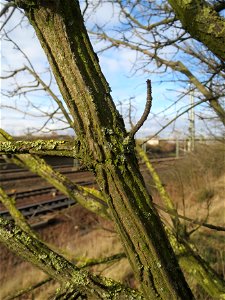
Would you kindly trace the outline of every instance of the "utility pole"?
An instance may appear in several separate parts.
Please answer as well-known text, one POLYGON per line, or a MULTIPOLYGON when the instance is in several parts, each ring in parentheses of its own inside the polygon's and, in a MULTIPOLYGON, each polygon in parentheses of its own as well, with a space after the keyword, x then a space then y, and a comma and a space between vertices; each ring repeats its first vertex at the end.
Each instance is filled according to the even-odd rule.
POLYGON ((190 152, 194 151, 195 145, 195 121, 194 104, 194 94, 192 89, 190 92, 190 105, 191 109, 189 111, 189 131, 188 148, 188 152, 190 152))
POLYGON ((176 158, 179 158, 179 137, 176 137, 176 158))

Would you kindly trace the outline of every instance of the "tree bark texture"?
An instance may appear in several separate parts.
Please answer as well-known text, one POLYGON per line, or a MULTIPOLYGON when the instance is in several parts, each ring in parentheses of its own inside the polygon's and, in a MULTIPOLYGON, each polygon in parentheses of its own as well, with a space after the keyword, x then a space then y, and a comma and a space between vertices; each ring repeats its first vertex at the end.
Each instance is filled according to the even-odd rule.
MULTIPOLYGON (((53 169, 50 165, 48 165, 44 159, 36 155, 32 154, 14 154, 14 155, 5 157, 6 160, 19 166, 23 168, 28 168, 32 172, 43 178, 64 194, 75 201, 79 203, 84 207, 93 212, 105 218, 111 218, 109 213, 107 204, 98 191, 85 187, 79 186, 73 182, 67 177, 53 169)), ((7 145, 11 147, 13 143, 13 138, 7 133, 2 129, 0 129, 0 149, 2 142, 7 142, 7 145)), ((38 144, 35 146, 41 145, 45 150, 36 149, 37 152, 41 151, 42 154, 50 153, 51 156, 53 150, 57 155, 58 151, 49 149, 46 152, 47 145, 44 145, 44 141, 41 142, 37 140, 38 144)), ((70 157, 74 152, 74 148, 68 147, 70 149, 63 149, 70 157)), ((20 148, 25 149, 29 143, 25 142, 20 142, 20 148)), ((48 141, 51 149, 54 141, 48 141)), ((6 154, 12 150, 8 150, 3 153, 6 154)), ((12 154, 16 152, 16 150, 11 152, 12 154)), ((72 144, 68 143, 69 147, 72 144)), ((61 143, 64 145, 66 143, 61 143)))
POLYGON ((117 111, 110 95, 110 88, 100 69, 97 57, 93 51, 82 18, 78 1, 74 0, 56 1, 30 1, 17 1, 18 5, 23 8, 30 22, 33 26, 50 63, 60 90, 73 118, 77 136, 76 150, 84 164, 95 172, 98 183, 106 198, 131 265, 143 291, 145 299, 193 299, 193 296, 185 280, 169 242, 159 217, 152 203, 139 170, 134 150, 134 141, 127 136, 122 118, 117 111))
MULTIPOLYGON (((86 190, 83 188, 76 185, 63 175, 54 170, 41 158, 35 155, 27 154, 19 155, 13 155, 13 157, 7 158, 7 160, 21 167, 30 169, 33 173, 37 174, 46 180, 66 195, 78 202, 89 210, 105 218, 110 218, 107 206, 100 191, 90 189, 86 190)), ((177 239, 176 235, 167 227, 165 227, 171 244, 180 264, 182 268, 194 278, 210 295, 216 299, 225 299, 225 282, 218 275, 202 258, 201 259, 188 244, 189 243, 177 239)), ((154 170, 147 156, 139 146, 137 146, 138 153, 145 162, 152 176, 161 196, 164 201, 164 203, 170 212, 175 211, 174 217, 177 222, 178 216, 175 210, 172 202, 162 185, 158 176, 154 170)), ((12 141, 12 137, 1 129, 0 130, 0 139, 4 141, 12 141)), ((23 228, 20 222, 17 224, 27 232, 27 228, 23 228)), ((7 206, 10 212, 10 209, 7 205, 11 202, 7 199, 6 208, 7 206)), ((17 212, 14 219, 18 220, 17 212)), ((91 260, 92 263, 96 264, 96 260, 91 260)), ((90 266, 90 260, 86 263, 90 266)), ((1 190, 0 192, 0 200, 1 198, 1 190)))
POLYGON ((225 283, 223 279, 209 266, 207 262, 202 259, 198 254, 195 247, 188 238, 188 240, 183 237, 183 234, 186 234, 185 229, 179 219, 178 213, 175 207, 173 202, 162 183, 158 175, 147 156, 145 152, 137 144, 137 150, 139 155, 144 161, 153 179, 155 185, 164 204, 168 211, 174 213, 170 216, 174 226, 175 233, 166 226, 165 227, 167 233, 171 244, 176 255, 178 259, 179 263, 183 270, 192 276, 196 281, 200 285, 204 288, 207 293, 215 299, 225 299, 225 283))
POLYGON ((126 287, 112 280, 96 275, 92 275, 87 271, 77 267, 60 255, 53 251, 46 245, 17 226, 11 221, 6 220, 0 217, 0 234, 1 242, 11 250, 42 270, 52 278, 58 281, 65 292, 70 294, 70 297, 64 299, 77 299, 72 297, 77 292, 82 293, 82 295, 90 297, 90 299, 114 299, 116 300, 131 299, 143 300, 141 293, 126 287))
POLYGON ((21 227, 24 231, 28 233, 34 237, 37 238, 37 236, 32 230, 26 220, 22 213, 16 208, 16 202, 14 198, 9 197, 1 187, 0 188, 0 200, 2 203, 8 210, 10 214, 13 218, 14 219, 16 224, 21 227))
POLYGON ((37 140, 33 141, 0 141, 0 155, 1 153, 8 154, 24 154, 26 153, 42 155, 72 157, 76 157, 74 142, 51 140, 37 140))
POLYGON ((205 0, 168 0, 178 18, 181 22, 183 27, 189 32, 191 36, 201 42, 207 47, 219 58, 223 61, 225 61, 225 22, 224 18, 219 15, 212 5, 208 4, 205 0))

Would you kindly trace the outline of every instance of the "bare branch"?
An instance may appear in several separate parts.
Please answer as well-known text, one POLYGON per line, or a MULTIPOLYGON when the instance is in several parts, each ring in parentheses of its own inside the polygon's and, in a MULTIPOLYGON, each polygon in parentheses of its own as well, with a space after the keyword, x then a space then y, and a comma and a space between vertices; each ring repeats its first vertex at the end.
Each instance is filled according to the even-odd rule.
POLYGON ((35 70, 32 63, 27 55, 16 42, 9 37, 8 33, 4 32, 4 34, 8 41, 12 43, 17 50, 22 53, 22 54, 27 61, 30 66, 30 67, 35 73, 35 70))
POLYGON ((49 282, 52 281, 52 278, 49 278, 49 277, 31 286, 29 286, 29 287, 18 291, 12 295, 8 296, 5 300, 12 300, 30 292, 39 287, 40 287, 49 282))
POLYGON ((216 12, 221 12, 219 11, 225 10, 225 2, 223 1, 218 1, 220 2, 216 2, 213 6, 213 7, 216 12))
MULTIPOLYGON (((168 67, 177 72, 186 76, 190 83, 194 84, 196 87, 204 96, 208 100, 210 105, 225 126, 225 114, 224 109, 219 102, 219 98, 224 93, 216 92, 216 80, 209 75, 212 71, 214 76, 218 76, 217 82, 221 81, 219 76, 223 76, 223 70, 224 66, 208 51, 202 46, 201 55, 195 55, 195 52, 192 53, 195 44, 199 50, 199 45, 181 28, 179 26, 177 22, 169 24, 166 28, 167 31, 162 30, 162 24, 158 24, 150 21, 156 13, 160 18, 160 23, 168 19, 169 13, 166 14, 166 7, 160 6, 155 8, 156 4, 149 4, 149 21, 143 11, 138 17, 129 2, 115 1, 120 5, 121 13, 125 15, 129 18, 129 22, 126 28, 120 27, 114 31, 118 34, 114 35, 110 31, 106 32, 103 28, 98 28, 98 32, 90 32, 100 40, 107 42, 105 49, 115 47, 125 47, 135 51, 140 56, 133 64, 141 63, 139 69, 136 65, 136 70, 142 70, 142 72, 150 72, 147 68, 142 67, 147 66, 151 63, 156 63, 157 69, 153 72, 166 72, 168 67), (203 81, 202 72, 196 73, 195 66, 200 63, 203 67, 204 76, 207 76, 209 81, 203 81), (167 46, 173 46, 172 51, 175 56, 171 59, 167 59, 163 52, 167 52, 167 46), (150 32, 144 27, 144 22, 154 25, 150 32), (185 52, 182 46, 187 39, 189 42, 186 46, 187 51, 185 52), (190 62, 186 66, 181 58, 183 54, 185 60, 190 62), (206 53, 211 55, 212 59, 208 60, 206 53), (175 37, 171 36, 171 31, 175 33, 175 37), (193 63, 193 68, 188 68, 193 63), (176 56, 180 60, 175 60, 176 56), (163 69, 162 71, 158 68, 163 69)), ((140 12, 144 7, 144 2, 139 1, 136 5, 140 5, 140 12)), ((171 52, 171 47, 168 51, 171 52)))
POLYGON ((204 222, 206 221, 198 221, 194 219, 189 218, 185 216, 178 214, 175 212, 159 205, 155 203, 154 202, 155 207, 173 216, 177 216, 179 218, 185 220, 194 224, 198 224, 199 225, 213 230, 220 231, 225 231, 225 227, 212 224, 206 223, 204 222))
POLYGON ((86 268, 92 266, 98 265, 100 264, 104 264, 112 262, 119 260, 123 258, 126 258, 126 254, 124 253, 119 253, 108 257, 93 259, 86 259, 84 263, 79 263, 79 267, 82 268, 86 268))
POLYGON ((15 76, 16 74, 25 70, 26 68, 27 67, 22 67, 24 68, 17 69, 13 71, 8 75, 6 76, 1 76, 0 79, 8 79, 15 76))
POLYGON ((85 6, 82 12, 83 17, 84 16, 88 8, 89 4, 89 0, 85 0, 85 6))
POLYGON ((150 112, 152 104, 152 98, 151 81, 149 80, 147 80, 147 99, 145 107, 145 109, 142 116, 135 126, 132 128, 129 134, 129 138, 131 139, 134 138, 135 133, 138 131, 146 120, 150 112))
POLYGON ((7 14, 8 9, 11 7, 15 7, 15 3, 13 1, 9 1, 11 2, 5 4, 0 13, 0 17, 2 17, 6 12, 7 14))
POLYGON ((34 141, 12 141, 0 142, 0 153, 8 155, 9 154, 26 154, 24 153, 37 154, 58 156, 75 157, 76 157, 76 153, 75 146, 74 142, 63 141, 51 140, 36 140, 34 141))
POLYGON ((225 38, 224 34, 225 26, 224 18, 219 15, 210 4, 206 1, 202 0, 200 5, 198 0, 192 0, 187 3, 183 0, 168 0, 168 1, 182 24, 185 29, 189 32, 192 37, 201 42, 217 56, 221 61, 225 61, 225 52, 224 50, 225 38))
MULTIPOLYGON (((10 19, 15 11, 16 8, 14 6, 10 13, 6 19, 3 23, 1 27, 0 26, 0 31, 1 31, 10 19)), ((0 16, 1 18, 2 13, 1 11, 0 16)), ((10 6, 12 6, 11 4, 10 6)))
POLYGON ((71 128, 74 128, 74 125, 69 115, 64 107, 62 102, 55 94, 50 88, 50 87, 46 85, 44 81, 38 75, 38 74, 28 67, 25 68, 35 77, 35 78, 43 87, 45 91, 49 92, 48 93, 57 104, 61 110, 71 128))
POLYGON ((12 221, 5 220, 0 216, 0 239, 3 244, 18 255, 24 258, 41 269, 50 276, 65 286, 66 285, 75 292, 77 289, 82 292, 96 298, 94 299, 101 299, 106 297, 116 299, 121 299, 125 296, 132 297, 132 299, 143 299, 141 293, 138 292, 129 288, 124 287, 123 285, 112 280, 106 279, 97 275, 93 275, 88 272, 77 267, 68 261, 62 256, 53 251, 46 245, 33 237, 14 224, 12 221))

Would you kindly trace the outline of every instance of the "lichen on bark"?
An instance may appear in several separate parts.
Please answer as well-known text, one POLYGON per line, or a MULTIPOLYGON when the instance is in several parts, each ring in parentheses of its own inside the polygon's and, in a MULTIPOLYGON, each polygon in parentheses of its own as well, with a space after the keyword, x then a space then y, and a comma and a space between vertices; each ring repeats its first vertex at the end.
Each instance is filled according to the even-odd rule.
POLYGON ((49 61, 61 92, 73 119, 79 144, 80 153, 85 164, 92 167, 105 198, 108 202, 109 207, 124 246, 127 255, 142 289, 145 299, 193 299, 193 296, 186 282, 170 245, 162 224, 144 184, 138 165, 134 150, 134 143, 133 139, 128 146, 126 142, 127 133, 122 119, 117 111, 110 95, 110 88, 101 71, 95 54, 90 43, 81 14, 78 1, 64 0, 66 1, 37 1, 35 6, 23 6, 30 22, 34 28, 49 61))
POLYGON ((23 141, 16 141, 8 140, 6 141, 0 141, 0 153, 6 154, 12 154, 35 153, 41 155, 63 156, 68 157, 76 157, 75 147, 74 142, 65 141, 61 140, 45 140, 23 141))
POLYGON ((17 225, 20 226, 23 230, 32 235, 32 236, 37 238, 37 234, 32 230, 22 213, 18 210, 16 206, 16 202, 14 198, 8 196, 4 190, 0 187, 0 200, 2 203, 6 208, 7 209, 17 225))
POLYGON ((77 290, 95 299, 113 299, 117 300, 122 299, 132 299, 143 300, 142 294, 135 290, 126 287, 112 280, 99 276, 90 274, 88 271, 80 269, 60 255, 53 251, 46 245, 31 235, 27 233, 17 226, 11 221, 6 220, 0 217, 0 241, 11 250, 42 270, 52 278, 58 281, 64 289, 75 291, 77 290))
MULTIPOLYGON (((97 214, 106 218, 110 218, 110 215, 108 211, 108 207, 105 201, 98 191, 86 188, 79 186, 73 182, 68 178, 62 174, 55 170, 49 165, 48 165, 44 159, 36 155, 32 154, 15 154, 11 156, 4 155, 6 160, 23 168, 28 168, 32 172, 38 175, 47 181, 60 191, 89 210, 97 214)), ((2 129, 0 129, 0 141, 4 142, 9 141, 13 142, 13 138, 6 132, 2 129)), ((64 150, 69 152, 71 148, 64 150)), ((21 146, 23 144, 21 140, 21 146)), ((46 145, 45 148, 49 148, 46 145)))
POLYGON ((225 61, 225 21, 224 17, 220 16, 216 11, 211 4, 204 0, 168 0, 168 1, 172 7, 183 26, 190 34, 192 38, 194 38, 201 42, 207 47, 218 57, 223 61, 225 61))

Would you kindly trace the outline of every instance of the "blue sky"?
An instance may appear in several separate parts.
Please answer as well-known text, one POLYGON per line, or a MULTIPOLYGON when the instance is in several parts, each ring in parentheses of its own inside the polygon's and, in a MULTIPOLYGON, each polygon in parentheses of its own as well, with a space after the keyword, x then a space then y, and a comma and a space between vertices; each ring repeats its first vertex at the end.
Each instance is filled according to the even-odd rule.
MULTIPOLYGON (((176 96, 174 92, 182 87, 173 83, 158 83, 161 80, 160 75, 152 74, 151 78, 141 73, 131 76, 133 71, 132 67, 136 57, 136 53, 126 49, 116 50, 110 50, 99 55, 100 64, 104 74, 111 87, 113 98, 116 104, 123 103, 117 108, 125 114, 126 114, 128 99, 132 97, 132 103, 135 107, 134 122, 138 121, 144 109, 146 97, 146 78, 152 79, 153 101, 152 112, 157 115, 169 106, 176 96)), ((45 80, 49 80, 48 75, 42 72, 48 67, 45 55, 31 27, 24 22, 10 33, 10 37, 17 42, 29 58, 37 71, 41 73, 41 77, 45 80)), ((16 135, 28 132, 29 128, 38 128, 43 124, 44 120, 37 117, 32 117, 23 113, 7 108, 1 108, 1 127, 10 133, 16 135)), ((51 111, 54 107, 52 101, 42 92, 37 92, 29 95, 29 98, 33 104, 28 105, 27 101, 23 96, 12 99, 2 96, 1 101, 1 105, 16 105, 18 109, 26 111, 35 115, 35 106, 47 111, 51 111)), ((8 71, 22 67, 25 62, 23 56, 16 51, 9 42, 3 40, 1 47, 2 49, 1 68, 3 77, 8 71)), ((165 124, 169 119, 175 115, 177 109, 182 106, 187 99, 183 99, 177 107, 175 106, 168 110, 166 115, 161 115, 156 119, 152 119, 152 113, 138 134, 141 137, 152 135, 160 128, 161 124, 165 124)), ((92 19, 87 20, 90 23, 100 19, 103 24, 110 18, 110 26, 117 22, 115 10, 113 16, 109 7, 105 6, 98 10, 96 15, 92 15, 92 19)), ((186 113, 176 124, 176 129, 179 134, 183 132, 187 133, 188 123, 188 117, 186 113)), ((4 29, 8 30, 14 27, 20 18, 20 14, 16 13, 4 29)), ((2 91, 6 90, 12 87, 15 82, 2 80, 2 91)), ((23 76, 17 76, 16 79, 18 83, 32 80, 29 76, 23 74, 23 76)), ((48 128, 55 129, 65 125, 58 122, 48 123, 48 128)), ((171 126, 161 136, 166 136, 172 132, 175 127, 171 126)), ((94 49, 97 51, 102 45, 93 43, 94 49)), ((53 88, 56 94, 60 94, 55 86, 53 88)))

